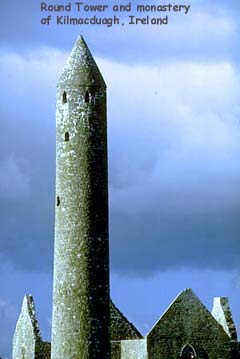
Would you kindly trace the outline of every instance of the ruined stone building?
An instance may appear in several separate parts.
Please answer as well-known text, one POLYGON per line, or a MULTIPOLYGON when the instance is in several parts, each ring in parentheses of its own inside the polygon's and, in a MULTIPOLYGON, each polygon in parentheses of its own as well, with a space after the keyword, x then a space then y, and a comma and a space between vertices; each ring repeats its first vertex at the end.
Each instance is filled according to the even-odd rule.
MULTIPOLYGON (((233 322, 227 298, 214 298, 212 313, 208 311, 191 289, 187 289, 180 294, 167 309, 146 336, 144 338, 139 332, 116 307, 111 301, 110 304, 110 333, 112 353, 112 359, 165 359, 169 358, 174 359, 189 359, 193 358, 216 359, 239 358, 237 336, 235 326, 233 322)), ((16 328, 13 344, 13 359, 50 359, 50 344, 42 341, 36 317, 32 296, 25 296, 23 302, 21 313, 16 328)))
POLYGON ((184 290, 172 303, 145 337, 128 320, 111 301, 109 295, 108 195, 107 137, 106 102, 106 86, 102 76, 83 38, 79 37, 72 51, 58 83, 57 90, 56 120, 57 134, 55 236, 52 333, 51 344, 42 340, 35 312, 35 308, 32 296, 27 294, 24 298, 21 311, 13 338, 13 359, 88 359, 152 359, 189 359, 193 358, 212 359, 227 359, 236 358, 238 353, 237 336, 227 299, 223 298, 215 298, 212 313, 208 311, 191 289, 184 290))

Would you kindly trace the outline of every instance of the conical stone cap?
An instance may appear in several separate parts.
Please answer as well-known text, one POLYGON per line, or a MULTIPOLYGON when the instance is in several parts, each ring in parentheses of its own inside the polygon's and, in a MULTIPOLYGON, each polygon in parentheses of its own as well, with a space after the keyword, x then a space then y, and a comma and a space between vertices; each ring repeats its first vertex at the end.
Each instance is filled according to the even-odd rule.
POLYGON ((68 85, 77 86, 107 87, 95 61, 83 37, 79 36, 75 44, 69 57, 62 73, 59 79, 58 86, 63 87, 68 85))

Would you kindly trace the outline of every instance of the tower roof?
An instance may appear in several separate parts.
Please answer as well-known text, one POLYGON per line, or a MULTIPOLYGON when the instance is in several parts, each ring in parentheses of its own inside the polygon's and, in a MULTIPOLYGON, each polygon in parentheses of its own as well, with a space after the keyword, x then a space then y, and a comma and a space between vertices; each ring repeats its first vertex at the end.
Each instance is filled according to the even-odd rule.
POLYGON ((59 79, 58 85, 61 86, 71 85, 80 86, 106 86, 104 80, 92 55, 83 37, 79 36, 73 48, 69 57, 62 73, 59 79))

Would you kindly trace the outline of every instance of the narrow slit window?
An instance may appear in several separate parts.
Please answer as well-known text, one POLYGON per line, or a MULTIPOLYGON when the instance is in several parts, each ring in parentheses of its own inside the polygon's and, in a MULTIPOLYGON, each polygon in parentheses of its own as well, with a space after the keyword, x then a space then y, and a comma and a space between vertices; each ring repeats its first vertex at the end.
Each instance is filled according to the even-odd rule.
POLYGON ((21 351, 21 359, 25 359, 25 347, 22 346, 21 351))
POLYGON ((61 197, 57 196, 57 206, 60 206, 60 198, 61 197))
POLYGON ((89 103, 90 97, 89 91, 86 91, 85 96, 85 103, 89 103))
POLYGON ((67 94, 64 90, 63 95, 63 103, 67 103, 67 94))
POLYGON ((95 92, 94 89, 91 93, 91 102, 95 103, 95 92))
POLYGON ((66 132, 65 135, 65 141, 68 142, 69 140, 69 132, 66 132))

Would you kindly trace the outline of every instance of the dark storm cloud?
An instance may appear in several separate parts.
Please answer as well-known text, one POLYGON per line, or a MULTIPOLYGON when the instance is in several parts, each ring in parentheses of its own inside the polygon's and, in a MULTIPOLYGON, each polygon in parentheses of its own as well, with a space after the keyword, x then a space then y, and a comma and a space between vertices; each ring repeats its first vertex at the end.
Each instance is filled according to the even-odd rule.
MULTIPOLYGON (((115 270, 127 273, 151 274, 160 270, 183 268, 210 268, 216 270, 226 270, 239 268, 239 254, 240 248, 239 239, 240 227, 239 223, 240 199, 238 198, 227 208, 222 208, 223 204, 213 199, 211 195, 195 208, 189 199, 189 189, 182 195, 180 207, 176 208, 176 203, 179 199, 178 195, 169 193, 155 193, 157 205, 153 206, 146 205, 146 209, 136 214, 129 215, 119 211, 113 211, 111 218, 112 252, 112 265, 115 270)), ((195 188, 199 196, 203 195, 204 189, 199 186, 195 188)), ((152 195, 152 189, 146 190, 145 195, 152 195)))
MULTIPOLYGON (((239 103, 238 93, 239 85, 239 75, 230 64, 223 63, 214 65, 188 64, 167 65, 157 69, 122 69, 122 77, 118 84, 118 89, 111 87, 113 103, 110 102, 110 117, 115 119, 110 125, 110 131, 115 137, 109 137, 110 147, 111 248, 113 269, 120 272, 144 274, 183 267, 193 268, 230 269, 239 268, 238 261, 240 228, 239 224, 240 200, 239 192, 240 168, 239 154, 240 150, 239 103), (128 93, 134 94, 134 100, 130 97, 125 99, 120 114, 114 111, 127 80, 131 83, 128 88, 128 93), (219 91, 222 83, 226 84, 224 91, 219 91)), ((116 83, 115 71, 108 66, 112 77, 112 84, 116 83)))
POLYGON ((1 74, 4 84, 4 90, 1 95, 2 100, 1 107, 1 120, 2 132, 0 160, 0 194, 1 204, 0 208, 1 226, 1 259, 13 263, 18 267, 26 269, 28 268, 46 270, 51 269, 51 263, 53 243, 53 233, 54 219, 53 215, 54 203, 54 181, 55 149, 54 145, 55 135, 55 115, 54 111, 56 71, 53 84, 49 81, 47 88, 42 86, 41 74, 36 76, 37 71, 42 70, 45 77, 39 55, 32 63, 30 58, 21 59, 18 55, 13 54, 9 56, 2 54, 1 74))
POLYGON ((1 229, 0 252, 1 287, 0 306, 1 325, 0 354, 3 358, 11 358, 11 342, 23 295, 29 291, 34 295, 43 338, 50 340, 52 263, 54 228, 55 125, 55 87, 58 75, 65 61, 66 54, 52 49, 63 49, 69 52, 77 35, 82 31, 94 54, 113 61, 98 61, 108 86, 109 162, 110 188, 110 233, 111 265, 114 273, 111 283, 112 296, 132 321, 145 331, 159 315, 159 302, 163 310, 180 290, 191 286, 207 298, 217 295, 235 297, 235 313, 239 312, 237 287, 231 290, 231 269, 239 269, 239 184, 240 180, 239 79, 239 0, 191 0, 193 10, 189 16, 176 22, 164 32, 148 28, 95 29, 69 28, 50 29, 40 27, 39 0, 1 0, 0 56, 1 98, 0 104, 1 124, 0 159, 0 225, 1 229), (143 276, 152 275, 152 280, 143 276))
MULTIPOLYGON (((147 274, 163 269, 184 267, 236 268, 235 256, 239 249, 238 241, 239 231, 238 221, 239 209, 238 183, 240 179, 239 147, 239 74, 236 67, 227 62, 208 64, 179 62, 156 66, 133 67, 104 60, 99 63, 108 84, 109 121, 110 222, 112 267, 115 271, 142 274, 147 274), (118 109, 121 102, 121 113, 118 109)), ((1 59, 2 96, 1 109, 3 138, 1 142, 0 161, 1 237, 1 259, 21 269, 50 270, 52 266, 54 213, 55 86, 59 72, 65 62, 65 54, 49 49, 21 54, 3 52, 1 59)))
MULTIPOLYGON (((144 159, 139 152, 133 162, 129 166, 129 182, 123 183, 124 167, 119 166, 119 172, 123 171, 122 176, 112 172, 110 163, 110 170, 112 182, 111 233, 112 266, 114 270, 127 273, 149 274, 163 270, 182 268, 208 268, 216 270, 222 270, 239 269, 239 258, 240 244, 239 240, 240 230, 239 220, 240 210, 239 182, 240 178, 240 163, 238 159, 227 158, 217 163, 208 157, 189 153, 187 157, 183 158, 177 163, 168 158, 169 171, 162 166, 161 161, 166 162, 163 158, 159 158, 159 162, 151 169, 144 169, 144 159), (139 171, 142 161, 143 167, 139 171), (225 165, 229 160, 229 166, 225 165)), ((112 163, 118 160, 112 157, 112 163)), ((177 153, 172 156, 178 158, 177 153)), ((126 151, 124 156, 128 156, 126 151)))

